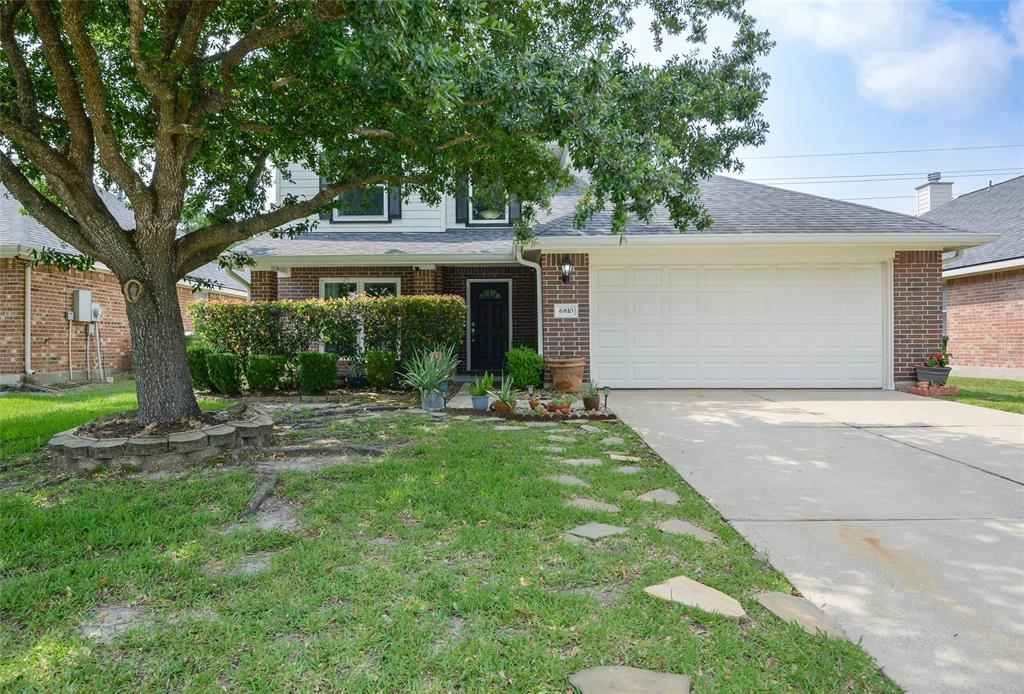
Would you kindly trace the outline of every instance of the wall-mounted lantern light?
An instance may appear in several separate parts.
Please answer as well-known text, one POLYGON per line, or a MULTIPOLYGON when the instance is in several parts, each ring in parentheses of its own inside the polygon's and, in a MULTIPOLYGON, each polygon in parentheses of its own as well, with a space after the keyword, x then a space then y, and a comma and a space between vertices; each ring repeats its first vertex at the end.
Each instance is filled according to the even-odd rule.
POLYGON ((560 265, 561 277, 563 283, 567 283, 570 279, 574 268, 572 261, 569 255, 564 255, 560 265))

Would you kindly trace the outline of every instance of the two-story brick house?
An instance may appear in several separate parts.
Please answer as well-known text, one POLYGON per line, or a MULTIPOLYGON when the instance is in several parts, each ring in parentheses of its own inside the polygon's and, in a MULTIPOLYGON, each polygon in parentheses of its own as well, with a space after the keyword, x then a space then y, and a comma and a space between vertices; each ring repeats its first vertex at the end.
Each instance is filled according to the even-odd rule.
MULTIPOLYGON (((586 356, 590 378, 613 387, 840 387, 888 388, 914 377, 914 365, 939 347, 941 338, 941 253, 978 245, 996 237, 966 232, 896 213, 717 176, 702 185, 703 199, 714 221, 710 230, 680 234, 661 210, 650 223, 633 223, 623 241, 610 233, 610 215, 598 214, 581 229, 572 228, 573 212, 586 180, 556 196, 535 225, 536 239, 525 247, 516 243, 512 225, 517 208, 447 197, 439 207, 382 187, 352 196, 340 209, 322 215, 317 229, 293 239, 253 238, 235 249, 253 255, 252 300, 293 299, 360 294, 451 293, 466 298, 468 315, 463 367, 470 371, 501 370, 504 351, 513 345, 528 344, 551 356, 586 356)), ((277 197, 314 195, 322 183, 315 173, 295 168, 277 179, 277 197)))

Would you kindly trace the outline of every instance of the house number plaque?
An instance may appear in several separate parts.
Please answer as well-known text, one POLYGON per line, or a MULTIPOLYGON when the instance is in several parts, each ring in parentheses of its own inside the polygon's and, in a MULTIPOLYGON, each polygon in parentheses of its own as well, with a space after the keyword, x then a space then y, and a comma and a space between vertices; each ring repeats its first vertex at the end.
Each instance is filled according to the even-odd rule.
POLYGON ((554 317, 564 319, 575 319, 579 317, 578 304, 554 304, 554 317))

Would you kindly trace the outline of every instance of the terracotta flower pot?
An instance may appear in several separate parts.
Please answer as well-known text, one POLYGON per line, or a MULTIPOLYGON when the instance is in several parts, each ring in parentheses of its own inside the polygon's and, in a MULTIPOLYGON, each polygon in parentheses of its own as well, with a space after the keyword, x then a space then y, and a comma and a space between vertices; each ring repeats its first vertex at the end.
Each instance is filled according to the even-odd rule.
POLYGON ((513 409, 511 405, 498 401, 494 401, 493 406, 495 411, 504 414, 508 414, 512 413, 513 409))
POLYGON ((572 403, 562 404, 558 405, 548 404, 547 407, 548 410, 558 414, 567 415, 571 413, 572 403))
POLYGON ((541 405, 540 397, 535 397, 529 399, 529 406, 532 411, 541 405))
POLYGON ((583 396, 583 402, 585 410, 589 412, 589 411, 598 410, 600 407, 600 396, 583 396))
POLYGON ((585 359, 581 357, 573 357, 571 358, 547 358, 547 366, 551 372, 552 381, 556 392, 569 393, 579 393, 582 389, 583 374, 586 363, 585 359))

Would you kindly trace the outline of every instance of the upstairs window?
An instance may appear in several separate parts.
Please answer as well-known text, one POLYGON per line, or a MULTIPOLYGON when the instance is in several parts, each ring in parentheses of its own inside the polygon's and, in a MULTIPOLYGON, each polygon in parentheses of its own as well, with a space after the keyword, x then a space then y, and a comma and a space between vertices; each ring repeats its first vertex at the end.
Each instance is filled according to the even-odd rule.
MULTIPOLYGON (((398 187, 390 187, 385 184, 378 184, 370 187, 345 191, 336 198, 332 207, 320 213, 320 219, 333 223, 385 223, 401 217, 401 193, 398 187)), ((320 190, 327 186, 326 178, 320 177, 320 190)))
POLYGON ((509 211, 506 203, 504 190, 487 189, 481 188, 475 190, 471 183, 469 191, 470 196, 469 203, 469 223, 474 224, 509 224, 509 211))

